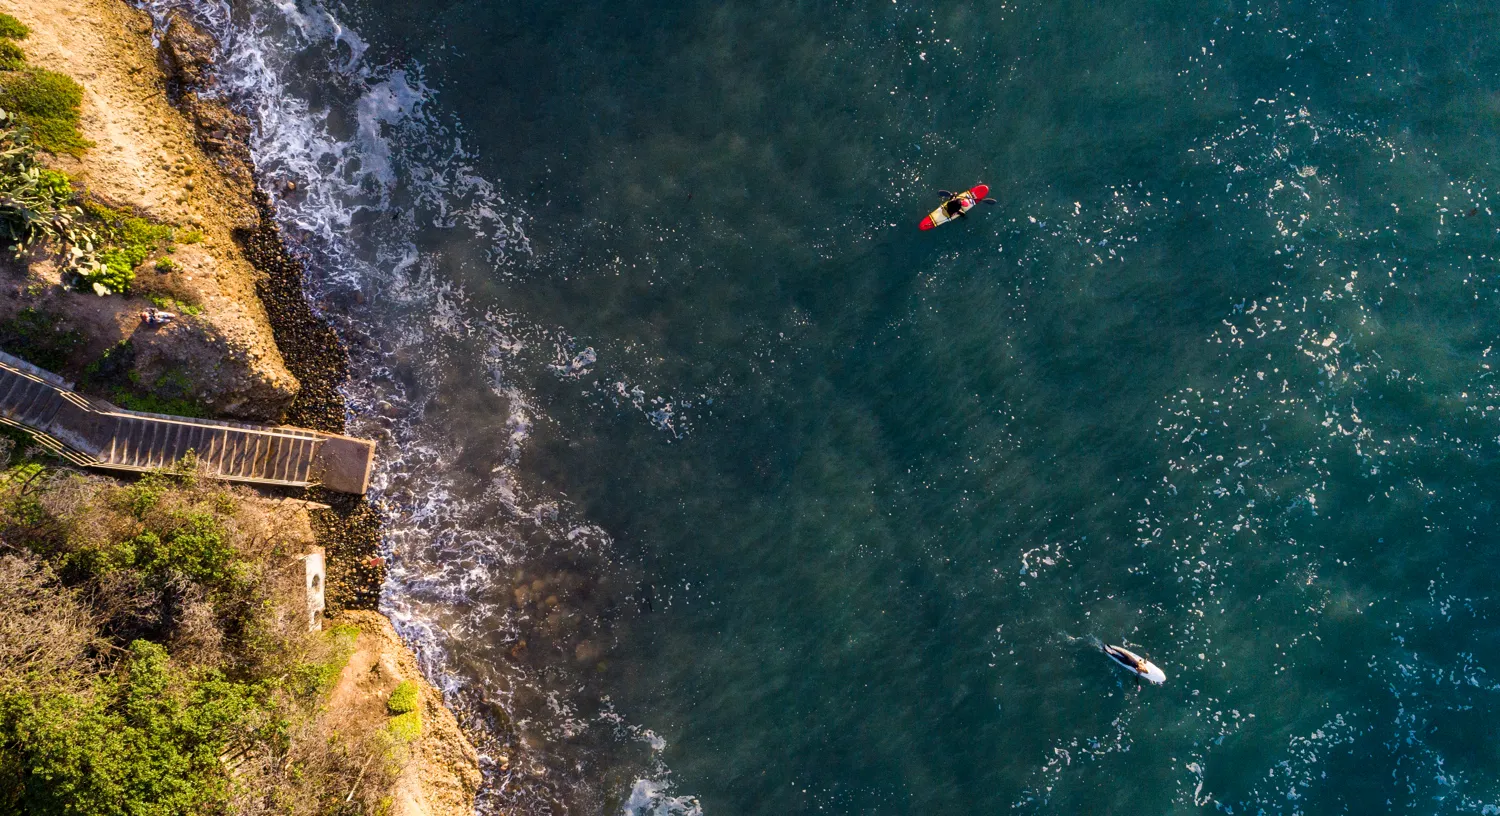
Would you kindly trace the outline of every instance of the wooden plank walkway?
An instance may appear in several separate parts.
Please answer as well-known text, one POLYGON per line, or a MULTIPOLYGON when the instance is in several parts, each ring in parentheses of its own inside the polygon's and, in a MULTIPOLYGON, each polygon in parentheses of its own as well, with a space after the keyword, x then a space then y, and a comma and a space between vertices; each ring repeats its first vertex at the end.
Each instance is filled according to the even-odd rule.
POLYGON ((363 494, 368 488, 375 446, 372 441, 287 426, 267 426, 178 417, 123 410, 109 403, 78 394, 66 380, 0 351, 0 423, 19 427, 31 433, 39 443, 79 466, 143 472, 167 466, 193 451, 212 476, 232 481, 304 487, 318 484, 334 491, 363 494))

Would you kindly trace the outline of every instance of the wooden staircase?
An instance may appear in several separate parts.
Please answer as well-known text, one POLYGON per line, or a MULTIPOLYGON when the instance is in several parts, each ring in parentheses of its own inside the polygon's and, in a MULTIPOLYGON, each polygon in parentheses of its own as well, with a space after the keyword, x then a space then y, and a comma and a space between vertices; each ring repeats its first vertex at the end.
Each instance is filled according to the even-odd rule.
POLYGON ((143 472, 168 466, 192 452, 209 475, 232 481, 304 487, 318 484, 339 492, 364 493, 368 488, 375 446, 372 441, 287 426, 265 426, 168 416, 123 410, 109 403, 77 394, 70 382, 0 351, 0 423, 25 429, 42 445, 79 466, 143 472))

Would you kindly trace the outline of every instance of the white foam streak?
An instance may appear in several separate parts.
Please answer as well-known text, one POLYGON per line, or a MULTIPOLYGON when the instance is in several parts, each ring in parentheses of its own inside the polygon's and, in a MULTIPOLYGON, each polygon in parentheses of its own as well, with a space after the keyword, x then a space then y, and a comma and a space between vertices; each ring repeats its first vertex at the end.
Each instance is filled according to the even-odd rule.
POLYGON ((684 796, 675 797, 668 794, 660 783, 646 779, 640 779, 635 784, 622 812, 628 816, 702 816, 703 810, 695 798, 684 796))

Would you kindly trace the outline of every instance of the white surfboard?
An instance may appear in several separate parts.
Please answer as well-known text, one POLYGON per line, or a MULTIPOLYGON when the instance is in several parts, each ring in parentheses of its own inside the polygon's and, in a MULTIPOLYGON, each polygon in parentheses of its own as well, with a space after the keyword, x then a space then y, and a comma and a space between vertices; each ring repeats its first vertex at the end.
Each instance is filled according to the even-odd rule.
POLYGON ((1103 650, 1116 664, 1140 678, 1161 686, 1166 680, 1166 674, 1156 665, 1123 647, 1106 645, 1103 650))

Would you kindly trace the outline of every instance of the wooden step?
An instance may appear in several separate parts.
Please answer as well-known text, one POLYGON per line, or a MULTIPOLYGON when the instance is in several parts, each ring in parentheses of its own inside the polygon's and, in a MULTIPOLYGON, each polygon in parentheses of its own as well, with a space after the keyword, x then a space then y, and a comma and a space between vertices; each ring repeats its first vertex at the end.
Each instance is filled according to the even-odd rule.
POLYGON ((192 450, 207 473, 234 480, 295 485, 326 484, 332 489, 362 493, 367 487, 373 459, 373 442, 294 428, 279 428, 159 416, 119 410, 110 404, 76 395, 69 383, 0 351, 0 418, 31 430, 40 443, 79 465, 146 470, 173 466, 192 450))

